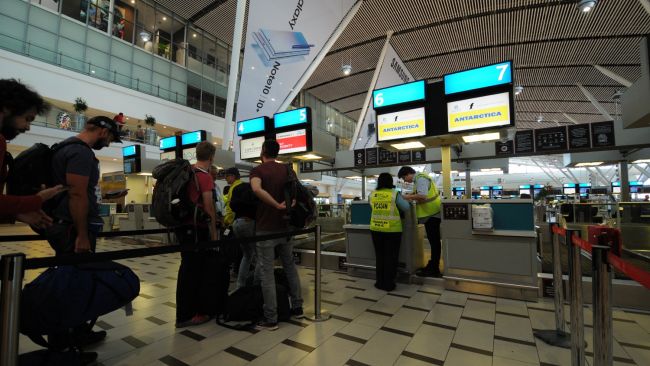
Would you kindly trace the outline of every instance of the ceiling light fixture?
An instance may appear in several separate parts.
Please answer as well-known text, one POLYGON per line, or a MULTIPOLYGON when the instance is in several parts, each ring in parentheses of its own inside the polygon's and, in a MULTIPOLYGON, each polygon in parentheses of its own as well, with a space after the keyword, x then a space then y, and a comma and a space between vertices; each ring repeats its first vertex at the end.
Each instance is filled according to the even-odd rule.
POLYGON ((166 21, 167 19, 164 15, 162 18, 163 21, 166 21))
POLYGON ((580 0, 578 4, 578 8, 584 13, 588 13, 589 12, 595 7, 598 2, 597 0, 580 0))
POLYGON ((499 132, 494 132, 490 133, 471 135, 467 135, 462 137, 464 142, 467 143, 479 142, 484 141, 499 140, 500 136, 499 132))
POLYGON ((544 118, 543 115, 539 115, 536 120, 539 123, 543 122, 544 118))
POLYGON ((602 162, 590 162, 578 163, 574 166, 579 167, 586 167, 599 166, 605 163, 601 161, 602 162))
POLYGON ((516 85, 518 86, 515 86, 514 91, 515 95, 518 95, 522 93, 524 88, 524 87, 520 85, 516 85))
POLYGON ((197 36, 197 34, 195 33, 193 33, 193 38, 196 38, 197 36))
POLYGON ((145 31, 141 31, 139 34, 143 42, 147 42, 150 41, 151 37, 151 34, 149 32, 145 31))
POLYGON ((309 153, 310 154, 306 154, 299 157, 300 158, 303 160, 315 160, 322 159, 322 157, 318 155, 309 153))
POLYGON ((500 168, 483 168, 479 170, 482 172, 502 172, 502 169, 500 168))
POLYGON ((425 145, 418 141, 414 141, 412 142, 408 142, 395 144, 391 144, 391 146, 399 150, 405 150, 419 148, 423 148, 426 146, 425 145))
POLYGON ((650 159, 639 159, 641 160, 636 160, 632 162, 633 164, 644 163, 650 163, 650 159))
POLYGON ((344 75, 347 76, 351 74, 352 70, 352 65, 350 64, 344 64, 341 69, 344 75))

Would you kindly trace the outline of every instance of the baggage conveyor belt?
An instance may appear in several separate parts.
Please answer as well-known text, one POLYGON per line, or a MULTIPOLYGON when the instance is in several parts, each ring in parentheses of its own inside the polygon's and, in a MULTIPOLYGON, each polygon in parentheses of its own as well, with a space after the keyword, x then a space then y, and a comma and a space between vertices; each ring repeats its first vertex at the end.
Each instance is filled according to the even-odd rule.
MULTIPOLYGON (((322 233, 321 246, 321 252, 322 268, 332 270, 341 271, 345 271, 346 249, 345 232, 338 233, 322 233)), ((293 250, 296 263, 304 266, 313 267, 315 264, 314 255, 315 257, 315 243, 313 234, 305 234, 293 238, 294 246, 293 250)))

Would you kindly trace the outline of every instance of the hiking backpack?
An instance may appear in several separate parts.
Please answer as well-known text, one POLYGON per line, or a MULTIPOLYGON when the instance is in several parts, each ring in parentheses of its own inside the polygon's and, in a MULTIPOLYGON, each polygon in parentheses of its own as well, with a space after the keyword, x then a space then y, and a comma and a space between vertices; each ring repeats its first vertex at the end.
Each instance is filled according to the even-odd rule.
POLYGON ((180 159, 174 159, 163 163, 154 168, 152 175, 157 181, 154 187, 152 198, 151 211, 151 215, 155 217, 158 223, 166 227, 175 227, 184 224, 188 218, 193 218, 195 223, 198 218, 199 211, 198 207, 190 198, 187 192, 187 184, 196 184, 198 191, 198 181, 195 175, 193 168, 188 160, 180 159))
POLYGON ((289 165, 287 165, 287 173, 288 179, 284 187, 284 192, 286 205, 288 212, 288 221, 290 226, 301 229, 307 227, 315 220, 318 215, 317 208, 312 192, 303 185, 302 185, 289 165), (293 205, 293 200, 295 200, 295 205, 293 205))
POLYGON ((22 152, 13 160, 7 181, 7 193, 11 195, 23 196, 36 194, 41 190, 41 186, 51 187, 55 184, 52 172, 52 159, 55 153, 62 148, 69 145, 78 144, 90 148, 86 143, 78 139, 74 139, 55 144, 50 147, 42 143, 37 143, 28 149, 22 152))

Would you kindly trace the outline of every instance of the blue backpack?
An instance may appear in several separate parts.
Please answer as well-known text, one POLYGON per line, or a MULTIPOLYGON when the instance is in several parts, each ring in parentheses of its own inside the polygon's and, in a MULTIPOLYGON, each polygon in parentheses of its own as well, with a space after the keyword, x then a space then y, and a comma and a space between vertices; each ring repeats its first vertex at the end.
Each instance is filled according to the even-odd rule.
POLYGON ((42 335, 62 332, 96 319, 100 316, 111 312, 129 303, 139 295, 140 288, 139 279, 131 269, 123 265, 113 262, 103 262, 78 265, 51 267, 23 288, 20 312, 20 332, 28 337, 41 346, 48 347, 42 335))

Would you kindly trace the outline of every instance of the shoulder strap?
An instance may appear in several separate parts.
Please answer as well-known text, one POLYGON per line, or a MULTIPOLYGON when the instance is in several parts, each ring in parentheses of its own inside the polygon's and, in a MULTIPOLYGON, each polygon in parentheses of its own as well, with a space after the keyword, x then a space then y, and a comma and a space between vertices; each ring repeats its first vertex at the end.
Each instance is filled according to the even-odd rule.
POLYGON ((74 139, 71 139, 63 141, 59 143, 56 143, 51 146, 52 151, 55 152, 67 146, 78 144, 78 145, 82 145, 90 149, 92 148, 85 142, 77 138, 74 139))

